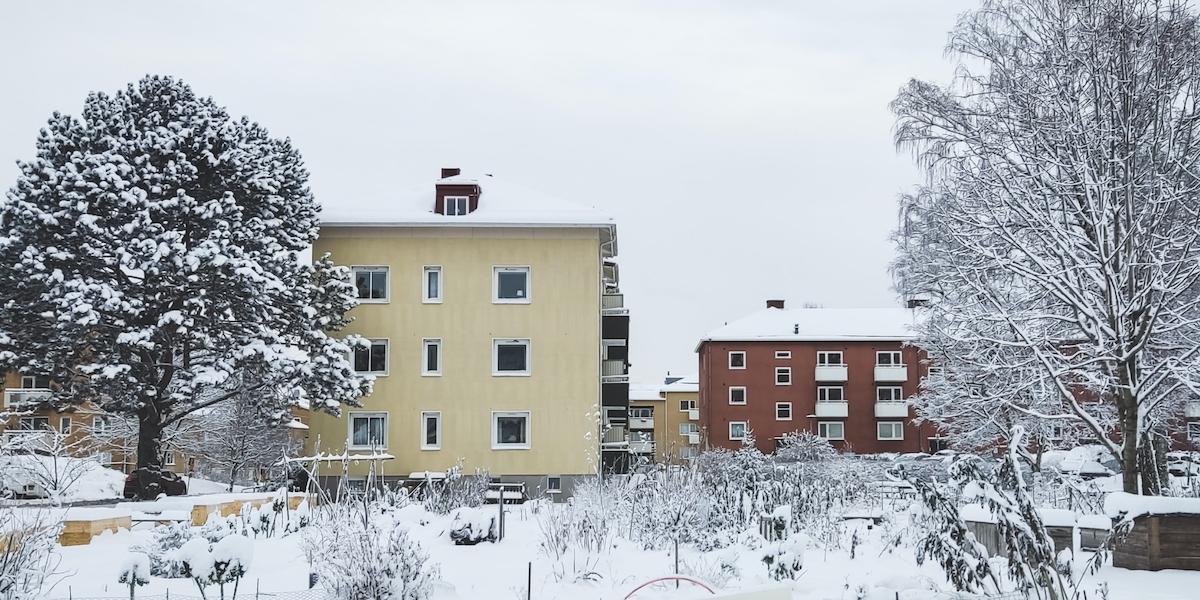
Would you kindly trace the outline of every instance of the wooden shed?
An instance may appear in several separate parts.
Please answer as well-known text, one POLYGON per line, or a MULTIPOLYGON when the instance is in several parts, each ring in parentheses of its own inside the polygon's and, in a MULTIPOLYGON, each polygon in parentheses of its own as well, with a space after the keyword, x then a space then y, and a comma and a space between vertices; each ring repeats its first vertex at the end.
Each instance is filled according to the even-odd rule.
POLYGON ((1125 537, 1117 540, 1113 550, 1113 566, 1131 569, 1155 571, 1165 569, 1200 570, 1200 514, 1147 514, 1133 518, 1133 527, 1125 537))

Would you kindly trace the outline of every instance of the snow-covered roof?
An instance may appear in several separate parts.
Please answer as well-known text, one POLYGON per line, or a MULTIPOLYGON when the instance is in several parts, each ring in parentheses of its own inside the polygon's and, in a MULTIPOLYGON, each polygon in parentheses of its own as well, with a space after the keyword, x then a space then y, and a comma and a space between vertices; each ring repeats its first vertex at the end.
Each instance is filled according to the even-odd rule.
POLYGON ((710 332, 702 338, 697 346, 709 341, 876 341, 909 340, 914 338, 915 310, 905 308, 810 308, 790 309, 766 308, 743 318, 729 323, 710 332))
POLYGON ((641 384, 631 384, 629 387, 629 401, 655 401, 664 399, 659 394, 659 386, 655 385, 641 384))
POLYGON ((699 386, 698 375, 693 374, 685 376, 679 380, 672 383, 663 385, 659 387, 659 391, 668 393, 689 392, 699 392, 699 386))

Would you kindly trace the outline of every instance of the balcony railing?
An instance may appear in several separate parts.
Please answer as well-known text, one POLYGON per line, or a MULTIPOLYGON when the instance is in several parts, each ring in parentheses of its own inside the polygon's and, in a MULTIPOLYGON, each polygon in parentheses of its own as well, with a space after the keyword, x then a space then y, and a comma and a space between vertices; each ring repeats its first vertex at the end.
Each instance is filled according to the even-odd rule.
POLYGON ((688 410, 688 419, 691 421, 696 421, 700 419, 700 414, 698 409, 693 408, 688 410))
POLYGON ((10 430, 3 431, 2 440, 3 447, 7 450, 27 452, 42 451, 48 449, 51 445, 53 432, 46 430, 10 430))
POLYGON ((627 363, 623 360, 603 360, 601 374, 603 379, 607 381, 624 381, 628 379, 627 363))
POLYGON ((602 311, 606 314, 624 314, 628 311, 625 308, 623 300, 623 294, 604 294, 602 297, 602 311))
POLYGON ((844 401, 818 401, 816 404, 816 417, 834 417, 843 418, 848 416, 848 403, 844 401))
POLYGON ((818 365, 815 369, 815 380, 819 382, 844 382, 848 380, 848 369, 846 365, 818 365))
POLYGON ((654 428, 654 421, 653 417, 629 417, 629 428, 632 430, 645 430, 654 428))
POLYGON ((628 448, 630 453, 646 454, 654 452, 654 442, 651 440, 636 440, 638 441, 631 440, 628 444, 628 448))
POLYGON ((4 391, 4 404, 5 408, 20 408, 33 406, 47 399, 51 394, 50 390, 42 388, 12 388, 4 391))
POLYGON ((698 445, 700 442, 700 433, 688 433, 686 434, 687 440, 688 445, 698 445))
POLYGON ((908 405, 905 401, 888 401, 886 402, 876 402, 874 411, 877 418, 900 418, 907 417, 909 412, 908 405))
POLYGON ((602 436, 602 447, 607 448, 623 448, 628 444, 627 431, 624 425, 618 425, 614 424, 607 427, 602 436))
POLYGON ((907 365, 876 365, 874 369, 874 378, 876 382, 904 382, 908 380, 908 369, 907 365))

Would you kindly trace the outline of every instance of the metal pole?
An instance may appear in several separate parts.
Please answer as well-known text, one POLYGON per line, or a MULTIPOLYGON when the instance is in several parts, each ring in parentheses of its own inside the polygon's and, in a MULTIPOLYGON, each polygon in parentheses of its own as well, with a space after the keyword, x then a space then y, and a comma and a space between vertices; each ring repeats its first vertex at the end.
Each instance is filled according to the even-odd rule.
POLYGON ((532 568, 532 562, 530 561, 527 568, 527 589, 526 600, 531 600, 531 590, 532 568))
MULTIPOLYGON (((674 541, 675 575, 679 575, 679 546, 678 537, 674 541)), ((675 581, 675 585, 678 590, 679 587, 679 581, 677 578, 675 581)))

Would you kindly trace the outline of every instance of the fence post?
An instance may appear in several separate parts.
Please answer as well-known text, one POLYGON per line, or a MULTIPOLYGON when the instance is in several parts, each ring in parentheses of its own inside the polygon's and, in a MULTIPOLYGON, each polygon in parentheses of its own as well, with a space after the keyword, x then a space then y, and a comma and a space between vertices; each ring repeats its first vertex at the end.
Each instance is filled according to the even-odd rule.
POLYGON ((527 567, 527 589, 526 600, 531 600, 531 591, 532 569, 532 563, 530 560, 527 567))
MULTIPOLYGON (((679 545, 678 536, 674 541, 674 567, 675 575, 678 576, 679 574, 679 545)), ((678 590, 679 586, 679 580, 677 577, 675 580, 675 586, 678 590)))

